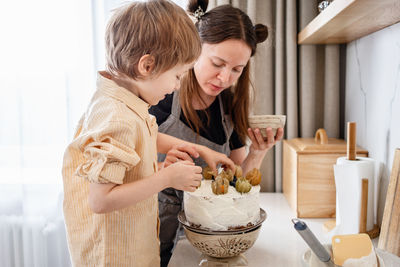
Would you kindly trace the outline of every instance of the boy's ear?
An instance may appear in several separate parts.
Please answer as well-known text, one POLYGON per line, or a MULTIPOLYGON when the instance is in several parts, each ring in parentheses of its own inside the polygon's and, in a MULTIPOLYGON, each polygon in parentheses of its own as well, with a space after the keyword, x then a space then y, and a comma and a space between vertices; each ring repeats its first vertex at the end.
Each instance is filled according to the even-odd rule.
POLYGON ((148 54, 146 54, 141 57, 138 64, 138 71, 141 76, 146 77, 151 76, 153 71, 155 67, 155 61, 154 57, 148 54))

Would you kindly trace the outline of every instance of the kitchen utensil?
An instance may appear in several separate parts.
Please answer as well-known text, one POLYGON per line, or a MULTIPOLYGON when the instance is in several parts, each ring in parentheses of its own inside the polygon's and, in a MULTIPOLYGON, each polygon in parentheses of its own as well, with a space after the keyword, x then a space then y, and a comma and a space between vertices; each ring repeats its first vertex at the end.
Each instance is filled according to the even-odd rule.
POLYGON ((332 262, 331 261, 331 256, 329 252, 325 249, 315 236, 308 227, 305 222, 302 221, 297 219, 292 219, 293 224, 295 229, 300 235, 310 248, 317 256, 321 261, 329 265, 326 266, 334 266, 332 262))
POLYGON ((344 235, 337 235, 332 237, 332 249, 333 259, 334 263, 342 267, 346 260, 357 261, 363 261, 365 264, 359 263, 360 266, 377 266, 377 261, 376 257, 370 237, 367 234, 363 233, 362 234, 344 235))
POLYGON ((338 158, 334 167, 334 171, 336 190, 336 227, 332 233, 337 235, 342 234, 357 234, 361 232, 366 232, 372 235, 376 235, 377 221, 377 203, 378 183, 380 175, 380 164, 376 161, 370 158, 362 157, 357 157, 355 145, 356 144, 355 123, 349 122, 347 128, 348 128, 347 157, 342 157, 338 158), (363 178, 366 179, 363 187, 363 178), (367 191, 362 192, 362 187, 367 191), (364 203, 367 198, 367 205, 364 203))
POLYGON ((260 208, 260 219, 254 225, 240 229, 234 230, 219 231, 205 230, 197 227, 191 226, 189 222, 187 222, 184 211, 181 211, 178 215, 178 221, 183 225, 186 236, 188 240, 193 246, 206 255, 217 258, 225 258, 237 256, 252 247, 258 236, 262 224, 267 216, 265 211, 260 208))
POLYGON ((378 248, 385 250, 398 256, 400 256, 400 191, 400 148, 397 148, 395 152, 392 168, 390 180, 387 192, 381 230, 381 234, 379 240, 378 248))

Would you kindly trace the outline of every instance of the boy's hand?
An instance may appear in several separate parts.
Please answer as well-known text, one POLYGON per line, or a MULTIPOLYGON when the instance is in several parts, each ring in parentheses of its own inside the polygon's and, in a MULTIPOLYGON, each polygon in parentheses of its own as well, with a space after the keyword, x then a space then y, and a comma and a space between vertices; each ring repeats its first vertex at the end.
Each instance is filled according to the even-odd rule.
POLYGON ((192 157, 196 158, 199 157, 199 153, 197 151, 193 146, 186 145, 181 145, 175 146, 167 152, 166 157, 163 164, 163 167, 167 167, 170 165, 179 161, 186 161, 193 162, 192 157))
POLYGON ((200 155, 212 170, 213 172, 217 172, 217 168, 216 170, 218 164, 222 164, 223 166, 227 167, 233 171, 237 170, 236 169, 234 162, 226 155, 222 153, 217 152, 209 148, 204 146, 200 146, 198 149, 200 155))
POLYGON ((187 161, 180 161, 170 165, 170 166, 164 169, 168 172, 167 174, 170 181, 170 187, 172 187, 179 190, 188 191, 192 192, 196 190, 198 186, 200 186, 202 178, 202 168, 199 166, 195 166, 193 162, 187 161))

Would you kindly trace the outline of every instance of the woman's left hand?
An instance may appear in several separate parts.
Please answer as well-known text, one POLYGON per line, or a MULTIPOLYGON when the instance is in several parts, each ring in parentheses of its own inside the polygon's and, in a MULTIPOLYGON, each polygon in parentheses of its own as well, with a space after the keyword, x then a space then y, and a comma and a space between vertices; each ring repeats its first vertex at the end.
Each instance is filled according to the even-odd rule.
POLYGON ((261 151, 265 152, 267 151, 274 146, 276 142, 280 141, 283 137, 284 132, 283 128, 278 128, 278 129, 275 136, 274 135, 271 128, 267 128, 267 139, 264 139, 259 128, 254 129, 248 128, 249 139, 250 138, 252 142, 252 143, 250 147, 250 151, 256 152, 257 151, 261 152, 261 151))
POLYGON ((186 161, 193 162, 193 161, 191 157, 195 158, 199 157, 199 154, 194 147, 195 146, 185 145, 187 144, 182 144, 180 145, 174 146, 167 152, 166 157, 161 167, 163 168, 168 166, 179 161, 186 161))
MULTIPOLYGON (((259 128, 254 129, 248 128, 248 135, 252 142, 249 148, 249 153, 245 157, 245 151, 235 153, 236 161, 242 166, 243 173, 247 173, 254 168, 258 168, 259 169, 262 163, 263 159, 270 148, 274 146, 276 142, 280 141, 283 137, 283 128, 279 128, 275 136, 274 135, 271 128, 267 128, 267 137, 264 141, 264 139, 259 128)), ((234 150, 231 154, 232 159, 233 154, 234 150)))

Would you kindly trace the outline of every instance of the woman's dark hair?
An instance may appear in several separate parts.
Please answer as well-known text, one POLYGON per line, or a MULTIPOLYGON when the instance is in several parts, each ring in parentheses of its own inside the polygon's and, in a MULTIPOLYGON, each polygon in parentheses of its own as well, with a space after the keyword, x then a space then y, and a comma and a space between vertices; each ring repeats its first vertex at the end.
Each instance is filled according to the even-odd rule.
POLYGON ((188 4, 188 12, 193 15, 199 7, 203 10, 204 14, 197 20, 196 25, 202 42, 213 44, 220 43, 229 39, 239 39, 244 41, 248 44, 252 51, 252 56, 255 53, 257 44, 266 40, 268 36, 268 28, 262 24, 258 24, 254 25, 248 15, 241 10, 230 5, 224 5, 218 6, 207 12, 208 0, 190 0, 188 4))
MULTIPOLYGON (((188 12, 197 18, 195 24, 199 34, 202 43, 217 44, 231 39, 244 41, 251 49, 251 56, 255 55, 257 43, 265 41, 268 36, 268 29, 265 25, 259 24, 254 25, 248 15, 241 10, 230 5, 224 5, 218 6, 207 12, 208 0, 189 0, 188 8, 188 12)), ((248 62, 237 82, 228 90, 224 90, 221 95, 224 103, 225 112, 231 115, 235 129, 243 142, 247 135, 250 95, 250 67, 248 62)), ((180 100, 184 114, 189 122, 192 129, 199 133, 199 128, 204 127, 192 106, 191 100, 193 96, 197 96, 201 100, 199 93, 200 87, 197 82, 193 68, 182 82, 180 100)))

